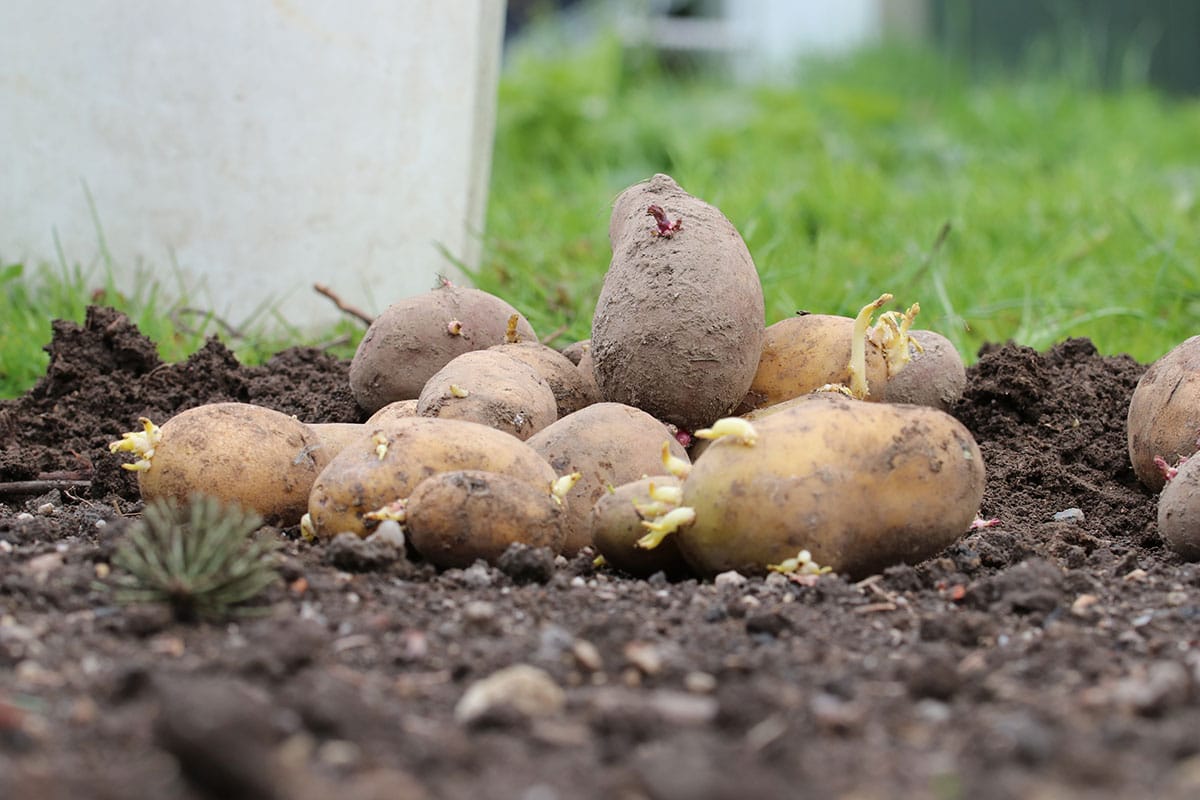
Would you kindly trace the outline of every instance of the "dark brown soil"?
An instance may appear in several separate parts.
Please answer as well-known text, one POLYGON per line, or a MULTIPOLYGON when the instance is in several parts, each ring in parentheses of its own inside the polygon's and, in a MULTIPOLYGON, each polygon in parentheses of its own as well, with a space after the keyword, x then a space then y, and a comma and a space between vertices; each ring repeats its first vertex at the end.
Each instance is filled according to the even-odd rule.
POLYGON ((286 530, 282 581, 268 593, 265 614, 219 625, 179 623, 158 607, 117 606, 100 576, 139 505, 135 484, 105 446, 144 415, 157 420, 214 399, 252 401, 313 421, 360 420, 347 386, 347 364, 310 349, 286 350, 264 367, 243 367, 215 340, 183 364, 166 365, 125 317, 93 308, 84 327, 57 322, 47 375, 31 392, 0 407, 0 782, 2 798, 480 798, 971 797, 1186 797, 1200 794, 1200 570, 1164 549, 1155 530, 1155 499, 1137 485, 1125 454, 1124 413, 1143 366, 1126 357, 1101 357, 1087 340, 1070 340, 1043 354, 1013 345, 987 347, 969 374, 968 394, 954 412, 975 433, 986 456, 989 484, 982 513, 1000 524, 970 534, 936 558, 854 584, 830 575, 807 587, 777 576, 729 582, 636 580, 528 552, 502 570, 480 566, 437 574, 382 548, 309 545, 286 530), (455 720, 455 708, 471 684, 514 663, 540 667, 565 694, 561 711, 531 717, 497 706, 469 723, 455 720), (77 481, 46 492, 13 494, 11 483, 47 479, 77 481))

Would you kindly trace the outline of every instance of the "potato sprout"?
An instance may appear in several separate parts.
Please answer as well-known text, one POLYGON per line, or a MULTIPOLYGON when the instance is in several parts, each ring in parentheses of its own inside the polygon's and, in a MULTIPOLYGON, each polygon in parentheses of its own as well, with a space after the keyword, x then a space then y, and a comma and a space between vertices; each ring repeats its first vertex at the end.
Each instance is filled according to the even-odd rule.
POLYGON ((753 446, 757 440, 757 433, 753 425, 747 420, 737 417, 726 417, 716 421, 711 427, 695 431, 694 436, 701 439, 713 440, 727 437, 731 437, 740 444, 747 446, 753 446))
POLYGON ((577 471, 572 473, 561 476, 556 479, 551 483, 550 490, 551 497, 557 505, 562 505, 563 499, 582 477, 582 473, 577 471))
POLYGON ((138 458, 135 462, 122 464, 123 469, 142 472, 150 469, 155 450, 161 438, 161 430, 147 418, 141 416, 138 421, 143 425, 143 430, 123 433, 121 440, 110 443, 109 448, 111 453, 124 452, 133 452, 138 458))
POLYGON ((809 575, 820 575, 830 573, 832 568, 825 566, 820 566, 813 560, 810 551, 803 548, 795 557, 786 559, 778 564, 767 565, 767 570, 786 574, 809 575))
POLYGON ((653 549, 659 546, 666 536, 695 521, 696 515, 694 509, 689 507, 677 507, 666 514, 653 520, 642 521, 642 525, 650 532, 636 541, 636 546, 645 549, 653 549))

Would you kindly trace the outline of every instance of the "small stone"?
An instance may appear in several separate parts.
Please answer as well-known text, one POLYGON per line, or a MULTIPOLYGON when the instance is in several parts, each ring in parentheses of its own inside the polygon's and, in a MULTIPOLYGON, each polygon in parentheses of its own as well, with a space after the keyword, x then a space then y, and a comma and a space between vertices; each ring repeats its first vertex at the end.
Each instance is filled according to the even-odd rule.
POLYGON ((37 513, 43 516, 50 516, 54 514, 56 509, 53 503, 43 503, 36 508, 37 513))
POLYGON ((34 557, 26 563, 26 569, 38 584, 43 584, 52 572, 63 566, 64 560, 62 554, 55 552, 34 557))
POLYGON ((497 567, 514 582, 520 584, 546 584, 553 578, 559 560, 565 561, 561 556, 557 556, 548 548, 535 548, 519 542, 511 543, 498 560, 497 567))
POLYGON ((577 663, 583 668, 591 672, 597 672, 601 670, 603 666, 603 662, 598 649, 591 642, 581 639, 576 639, 571 648, 571 651, 577 663))
POLYGON ((643 675, 654 675, 661 671, 663 664, 663 657, 658 647, 649 642, 631 641, 624 647, 623 654, 627 661, 639 670, 643 675))
POLYGON ((697 671, 693 671, 686 674, 684 678, 684 686, 687 691, 697 694, 710 694, 716 690, 718 683, 716 678, 709 673, 697 671))
POLYGON ((462 569, 461 578, 465 586, 478 589, 487 588, 493 585, 494 580, 491 571, 484 562, 477 562, 463 570, 462 569))
POLYGON ((493 603, 485 601, 470 601, 463 607, 463 615, 466 620, 473 623, 481 623, 488 622, 494 619, 496 615, 496 608, 493 603))
POLYGON ((747 582, 747 578, 737 571, 731 570, 717 574, 714 579, 714 585, 720 587, 728 586, 739 587, 743 585, 747 582))
POLYGON ((369 543, 377 543, 390 546, 400 551, 404 549, 406 542, 403 530, 397 520, 382 520, 373 533, 365 539, 369 543))
POLYGON ((325 561, 338 569, 350 572, 363 572, 376 571, 387 567, 404 558, 405 554, 403 544, 397 546, 385 536, 375 540, 363 539, 350 532, 343 532, 334 537, 326 546, 324 556, 325 561))
POLYGON ((565 705, 565 693, 546 671, 526 664, 518 664, 500 670, 470 686, 455 707, 454 716, 457 721, 464 724, 474 723, 499 710, 514 711, 525 717, 551 716, 560 712, 565 705))
POLYGON ((1084 512, 1080 508, 1072 507, 1055 513, 1053 516, 1054 521, 1061 522, 1065 522, 1078 524, 1084 522, 1085 518, 1084 512))

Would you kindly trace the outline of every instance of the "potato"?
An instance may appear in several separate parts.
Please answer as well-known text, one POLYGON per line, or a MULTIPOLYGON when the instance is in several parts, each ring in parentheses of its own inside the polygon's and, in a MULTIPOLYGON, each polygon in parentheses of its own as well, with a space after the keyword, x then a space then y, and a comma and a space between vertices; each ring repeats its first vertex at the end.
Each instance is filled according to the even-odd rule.
POLYGON ((538 486, 513 476, 478 470, 463 470, 436 474, 420 482, 405 503, 405 527, 409 542, 422 557, 440 568, 465 567, 480 558, 494 565, 510 544, 519 542, 534 547, 545 547, 559 553, 564 535, 562 524, 564 504, 552 497, 549 486, 538 486))
POLYGON ((287 526, 297 524, 304 513, 313 481, 331 459, 320 438, 309 426, 282 412, 249 404, 228 402, 204 405, 181 412, 157 429, 144 419, 145 430, 112 443, 110 450, 135 452, 140 459, 130 467, 138 471, 138 484, 143 500, 172 499, 183 505, 193 493, 203 493, 259 513, 268 524, 287 526))
POLYGON ((666 441, 672 454, 686 460, 687 453, 661 422, 639 409, 616 403, 596 403, 562 418, 527 440, 527 444, 547 461, 558 476, 578 472, 582 477, 566 499, 564 554, 572 555, 591 543, 590 511, 609 485, 619 485, 647 475, 663 472, 662 447, 666 441))
POLYGON ((862 402, 824 393, 752 424, 752 445, 729 436, 716 441, 694 465, 683 487, 683 506, 694 510, 694 522, 678 529, 678 545, 686 560, 702 575, 729 570, 760 572, 808 550, 816 564, 859 578, 899 562, 915 562, 935 554, 965 533, 978 511, 986 477, 980 451, 968 430, 950 415, 930 407, 862 402))
POLYGON ((586 339, 574 342, 564 348, 561 352, 566 357, 574 364, 578 366, 582 357, 590 348, 590 340, 586 339))
POLYGON ((1158 499, 1157 518, 1159 533, 1170 549, 1188 561, 1200 560, 1200 457, 1191 458, 1180 465, 1176 474, 1166 482, 1158 499))
POLYGON ((962 359, 952 343, 942 335, 930 330, 911 330, 910 335, 921 348, 901 370, 888 376, 882 391, 882 401, 892 403, 904 403, 929 406, 947 411, 961 399, 966 385, 966 370, 962 359))
POLYGON ((328 539, 345 530, 366 537, 369 526, 363 519, 363 514, 373 512, 394 501, 409 497, 423 479, 441 472, 475 469, 501 473, 526 481, 539 488, 548 488, 557 477, 549 464, 527 445, 509 434, 473 422, 435 418, 413 417, 395 420, 385 427, 374 430, 341 451, 316 478, 308 498, 308 511, 313 532, 319 538, 328 539))
POLYGON ((347 445, 363 436, 366 431, 366 425, 359 423, 307 423, 308 427, 319 439, 326 461, 330 460, 347 445))
MULTIPOLYGON (((851 378, 849 369, 854 332, 855 318, 820 314, 806 314, 784 319, 767 327, 759 363, 750 387, 738 410, 743 412, 776 404, 808 393, 828 384, 850 385, 851 378)), ((887 365, 880 347, 869 341, 866 345, 867 387, 882 387, 887 380, 887 365)), ((883 399, 870 394, 865 399, 883 399)))
POLYGON ((595 379, 602 399, 634 406, 688 431, 708 424, 735 408, 749 388, 758 364, 764 332, 763 293, 753 261, 737 230, 716 208, 687 193, 669 176, 660 174, 626 189, 614 203, 609 230, 613 254, 593 316, 591 343, 595 379), (648 218, 647 214, 663 216, 663 224, 648 218))
POLYGON ((386 424, 394 419, 418 416, 417 410, 418 402, 416 398, 392 402, 378 409, 366 421, 366 425, 379 425, 386 424))
POLYGON ((566 356, 550 347, 534 341, 522 341, 497 345, 493 348, 526 364, 548 383, 555 397, 558 419, 599 400, 597 387, 566 356))
POLYGON ((1200 435, 1200 336, 1194 336, 1173 348, 1150 366, 1139 381, 1132 395, 1127 417, 1128 456, 1140 482, 1153 492, 1161 491, 1165 477, 1155 463, 1156 455, 1172 466, 1182 457, 1189 456, 1196 452, 1200 435))
POLYGON ((682 484, 677 477, 670 475, 657 475, 622 484, 611 491, 604 492, 594 504, 591 513, 591 532, 593 545, 611 566, 635 576, 645 577, 660 571, 671 577, 681 577, 691 573, 674 539, 668 538, 652 550, 639 547, 635 543, 648 532, 642 521, 654 518, 653 507, 667 505, 651 497, 651 491, 660 491, 663 487, 679 489, 682 484))
MULTIPOLYGON (((370 325, 353 358, 349 372, 350 385, 356 401, 370 414, 393 401, 417 398, 426 382, 455 356, 504 342, 510 316, 518 313, 506 302, 482 290, 446 285, 430 292, 404 299, 390 306, 370 325)), ((519 316, 517 331, 522 338, 536 340, 536 334, 526 320, 519 316)))
POLYGON ((417 411, 420 416, 467 420, 507 432, 523 440, 555 421, 558 417, 555 395, 550 386, 533 368, 502 350, 490 349, 468 352, 454 358, 427 382, 418 399, 417 411))

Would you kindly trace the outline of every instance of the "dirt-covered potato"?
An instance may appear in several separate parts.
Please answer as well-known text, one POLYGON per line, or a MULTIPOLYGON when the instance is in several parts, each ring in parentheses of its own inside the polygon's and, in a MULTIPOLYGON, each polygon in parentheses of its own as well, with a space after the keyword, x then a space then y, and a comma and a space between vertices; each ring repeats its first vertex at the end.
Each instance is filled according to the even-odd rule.
POLYGON ((1154 459, 1159 457, 1172 466, 1182 457, 1190 456, 1197 451, 1200 434, 1200 336, 1194 336, 1181 343, 1153 363, 1141 377, 1132 396, 1127 417, 1127 436, 1129 457, 1135 473, 1143 485, 1155 493, 1163 488, 1165 477, 1154 459))
POLYGON ((373 525, 370 519, 364 521, 363 515, 376 512, 395 501, 409 497, 422 480, 440 472, 475 469, 505 474, 528 482, 541 489, 547 489, 557 477, 546 460, 524 443, 509 434, 473 422, 423 417, 396 419, 381 429, 373 430, 341 451, 316 478, 308 498, 308 512, 312 533, 325 540, 346 531, 365 537, 373 525))
POLYGON ((562 354, 570 360, 574 364, 578 366, 582 357, 590 348, 590 339, 575 341, 561 350, 562 354))
MULTIPOLYGON (((417 398, 426 382, 454 357, 469 351, 483 349, 505 341, 509 318, 518 312, 500 298, 478 289, 446 285, 430 292, 404 299, 390 306, 370 325, 355 354, 349 370, 350 385, 356 401, 366 412, 371 413, 394 401, 417 398)), ((520 316, 517 330, 523 339, 536 340, 536 334, 524 318, 520 316)))
MULTIPOLYGON (((725 429, 731 434, 715 441, 694 465, 683 487, 682 507, 693 511, 693 521, 679 518, 678 545, 688 562, 703 575, 732 569, 755 573, 808 552, 815 564, 859 578, 899 562, 916 562, 935 554, 965 533, 977 513, 986 478, 980 450, 966 428, 950 415, 929 407, 862 402, 826 393, 750 424, 737 419, 725 429)), ((712 430, 727 426, 723 419, 712 430)))
POLYGON ((613 254, 593 316, 591 343, 595 379, 602 399, 631 405, 687 430, 705 426, 735 407, 749 388, 759 361, 764 329, 764 301, 756 268, 739 233, 717 208, 685 192, 670 176, 660 174, 626 189, 615 201, 609 228, 613 254))
POLYGON ((589 381, 583 373, 562 353, 537 341, 520 341, 498 345, 493 348, 526 364, 545 380, 554 394, 559 418, 600 400, 593 380, 589 381))
POLYGON ((962 358, 952 343, 942 335, 930 330, 913 330, 908 333, 920 348, 915 348, 911 359, 899 372, 888 376, 883 388, 882 397, 884 402, 923 405, 947 411, 961 399, 966 385, 966 371, 962 358))
POLYGON ((555 395, 549 384, 531 367, 505 350, 488 349, 469 352, 456 357, 429 379, 418 398, 417 412, 420 416, 473 421, 503 431, 524 440, 556 420, 558 413, 555 395))
POLYGON ((418 404, 417 398, 392 402, 380 408, 369 417, 365 424, 375 426, 386 424, 395 419, 418 416, 417 408, 418 404))
POLYGON ((143 419, 144 430, 127 434, 109 449, 134 453, 139 459, 126 467, 136 471, 143 500, 172 499, 183 505, 194 492, 209 495, 228 503, 236 503, 261 515, 267 523, 286 527, 300 522, 314 480, 331 459, 318 436, 309 426, 286 414, 256 405, 229 402, 204 405, 181 412, 158 427, 143 419))
POLYGON ((593 506, 591 514, 591 530, 593 546, 611 566, 635 576, 645 577, 660 571, 673 578, 691 574, 689 569, 673 538, 667 537, 656 547, 650 549, 639 547, 636 543, 649 532, 643 523, 662 515, 680 504, 676 494, 681 492, 681 481, 673 475, 654 475, 623 484, 603 493, 593 506))
POLYGON ((1179 555, 1190 562, 1200 560, 1200 457, 1193 457, 1179 465, 1176 473, 1165 484, 1158 499, 1157 518, 1159 533, 1168 546, 1179 555))
POLYGON ((591 543, 590 511, 609 485, 616 486, 650 474, 663 472, 662 445, 667 442, 671 455, 687 460, 686 452, 663 423, 637 408, 616 403, 596 403, 566 416, 531 437, 526 443, 547 461, 559 476, 579 472, 582 476, 566 501, 564 554, 572 555, 591 543))
POLYGON ((436 474, 422 481, 406 500, 404 525, 410 543, 423 558, 440 568, 467 567, 479 558, 494 564, 511 544, 518 543, 560 551, 564 534, 562 524, 564 504, 553 496, 549 486, 539 486, 513 476, 477 470, 463 470, 436 474))

